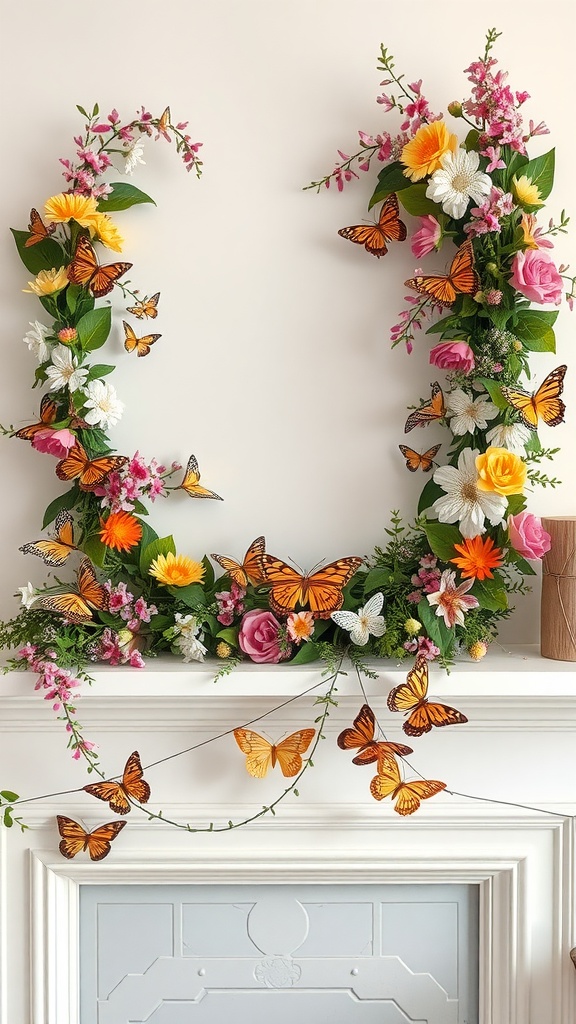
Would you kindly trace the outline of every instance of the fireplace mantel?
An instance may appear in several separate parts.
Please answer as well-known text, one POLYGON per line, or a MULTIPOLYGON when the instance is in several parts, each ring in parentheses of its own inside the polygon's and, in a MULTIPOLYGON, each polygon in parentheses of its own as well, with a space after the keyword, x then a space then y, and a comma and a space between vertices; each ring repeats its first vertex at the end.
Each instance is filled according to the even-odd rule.
MULTIPOLYGON (((439 794, 410 819, 400 819, 389 803, 375 804, 368 791, 372 768, 356 768, 334 742, 339 731, 353 719, 363 699, 354 670, 338 680, 338 707, 332 708, 314 764, 299 784, 300 798, 286 797, 276 812, 244 828, 217 834, 177 832, 133 812, 107 859, 98 864, 80 856, 69 862, 59 856, 55 813, 81 818, 89 829, 110 818, 106 807, 78 790, 87 782, 83 766, 70 760, 61 724, 27 673, 11 673, 0 680, 0 787, 14 789, 24 797, 62 792, 27 805, 25 819, 31 828, 23 834, 14 829, 1 833, 0 970, 2 974, 1 1024, 76 1024, 78 886, 93 882, 351 882, 469 882, 481 885, 481 1024, 573 1024, 576 1014, 576 976, 568 952, 576 943, 574 884, 576 665, 542 660, 534 647, 493 648, 482 663, 459 662, 449 674, 432 669, 431 694, 459 707, 470 718, 467 726, 440 730, 413 742, 412 762, 426 777, 444 779, 453 795, 439 794)), ((274 740, 297 727, 311 724, 320 712, 313 700, 327 689, 319 666, 240 666, 214 684, 215 665, 186 665, 169 658, 151 660, 144 671, 94 666, 94 685, 84 687, 77 711, 88 738, 98 741, 104 771, 118 775, 130 750, 138 749, 146 766, 285 705, 254 727, 274 740)), ((241 819, 273 800, 285 786, 276 772, 256 781, 243 770, 243 757, 229 735, 216 742, 149 769, 153 805, 169 817, 201 826, 241 819)), ((393 740, 402 737, 400 716, 386 712, 386 692, 404 678, 407 666, 377 663, 378 680, 364 679, 365 690, 393 740)))

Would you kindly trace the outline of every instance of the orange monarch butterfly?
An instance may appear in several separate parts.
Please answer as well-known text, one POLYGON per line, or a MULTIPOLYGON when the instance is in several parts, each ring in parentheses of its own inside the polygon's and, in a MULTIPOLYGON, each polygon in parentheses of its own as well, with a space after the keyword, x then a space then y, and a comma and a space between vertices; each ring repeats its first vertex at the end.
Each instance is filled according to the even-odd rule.
POLYGON ((264 582, 271 585, 269 601, 272 608, 278 615, 287 615, 299 606, 308 606, 311 612, 319 618, 325 619, 342 606, 344 600, 342 590, 363 562, 362 558, 355 556, 346 557, 333 562, 316 571, 304 575, 281 560, 265 553, 260 560, 264 575, 264 582))
POLYGON ((372 796, 377 800, 381 800, 389 796, 396 802, 393 810, 402 815, 408 815, 414 813, 419 807, 422 800, 427 799, 446 788, 446 783, 435 780, 412 780, 408 782, 402 782, 397 762, 391 757, 385 757, 378 762, 378 774, 371 780, 370 789, 372 796))
POLYGON ((563 390, 563 382, 568 367, 564 364, 550 372, 537 390, 531 394, 520 388, 509 386, 503 386, 501 390, 504 397, 508 402, 520 415, 522 423, 530 429, 537 429, 539 417, 549 426, 557 426, 564 420, 565 404, 559 397, 563 390))
POLYGON ((183 480, 179 486, 174 489, 184 489, 191 497, 205 498, 209 498, 217 500, 223 500, 218 494, 204 487, 199 484, 200 476, 199 468, 197 460, 194 455, 191 455, 188 461, 183 480))
POLYGON ((110 472, 120 469, 127 461, 126 456, 105 456, 90 460, 82 444, 77 440, 67 456, 56 465, 56 473, 59 479, 69 481, 78 478, 81 489, 88 491, 101 484, 110 472))
POLYGON ((169 140, 171 139, 167 132, 167 129, 170 125, 171 117, 170 108, 171 107, 167 106, 164 111, 159 120, 157 128, 159 133, 169 140))
POLYGON ((405 423, 404 432, 407 433, 416 427, 423 427, 432 421, 442 419, 445 415, 446 411, 443 392, 438 382, 434 382, 431 386, 431 396, 430 401, 425 403, 409 415, 405 423))
POLYGON ((217 562, 238 586, 245 588, 249 580, 255 586, 265 581, 261 566, 261 557, 265 551, 265 538, 261 536, 255 539, 249 547, 241 564, 226 555, 211 554, 212 558, 217 562))
POLYGON ((127 814, 131 810, 130 797, 141 804, 147 803, 151 794, 149 785, 143 778, 143 773, 139 753, 135 750, 129 757, 125 766, 121 783, 110 780, 88 785, 83 788, 87 793, 109 803, 110 810, 121 815, 127 814))
POLYGON ((130 353, 136 349, 139 357, 146 356, 150 351, 151 346, 161 337, 161 334, 152 334, 138 338, 132 328, 127 322, 123 321, 125 336, 124 347, 130 353))
POLYGON ((346 750, 359 748, 358 753, 352 760, 353 764, 359 765, 370 764, 387 754, 397 754, 403 756, 410 755, 414 751, 408 745, 392 742, 375 740, 375 716, 369 705, 364 704, 355 719, 351 728, 344 729, 337 738, 337 743, 340 748, 346 750))
POLYGON ((57 404, 51 396, 47 394, 42 397, 40 408, 40 421, 20 429, 15 432, 13 436, 22 439, 32 441, 36 433, 49 427, 56 421, 57 415, 57 404))
POLYGON ((405 282, 406 286, 426 295, 439 305, 448 307, 453 305, 456 300, 458 294, 468 294, 473 295, 480 290, 480 279, 474 268, 474 255, 472 242, 468 239, 458 250, 452 262, 448 275, 439 275, 417 276, 405 282))
POLYGON ((132 267, 132 263, 124 262, 118 262, 106 265, 99 265, 93 246, 85 235, 81 235, 78 239, 73 260, 67 268, 68 279, 74 284, 88 287, 94 297, 101 297, 112 291, 115 282, 132 267))
POLYGON ((432 469, 433 461, 442 444, 437 444, 423 453, 419 453, 404 445, 400 444, 399 448, 406 461, 406 466, 409 471, 415 472, 420 468, 424 472, 428 472, 432 469))
POLYGON ((68 511, 61 509, 55 519, 56 537, 52 539, 43 539, 25 544, 18 549, 26 554, 30 553, 41 557, 48 566, 54 567, 63 565, 73 551, 77 550, 73 537, 73 518, 68 511))
POLYGON ((378 223, 351 226, 340 229, 337 233, 342 237, 358 244, 362 244, 367 251, 378 258, 387 253, 388 249, 386 244, 386 240, 405 241, 407 233, 406 225, 399 219, 399 205, 396 193, 391 193, 385 200, 381 209, 378 223))
POLYGON ((140 319, 149 318, 156 318, 158 312, 157 307, 160 296, 160 291, 148 298, 148 296, 141 300, 137 299, 138 305, 134 307, 128 307, 127 311, 140 319))
POLYGON ((403 723, 403 730, 410 736, 419 736, 431 731, 433 726, 439 727, 467 723, 467 719, 461 712, 447 705, 436 702, 429 702, 427 698, 428 684, 428 662, 425 658, 419 657, 407 675, 406 682, 392 689, 388 695, 387 704, 391 711, 409 713, 407 721, 403 723))
POLYGON ((88 558, 83 558, 77 573, 77 581, 78 591, 44 596, 35 603, 35 607, 60 614, 72 623, 79 623, 93 619, 92 609, 103 610, 108 610, 108 595, 104 587, 97 581, 94 569, 88 558))
POLYGON ((25 247, 29 247, 47 239, 55 230, 56 224, 45 225, 36 209, 32 208, 30 214, 30 221, 28 227, 30 234, 29 238, 25 241, 25 247))
POLYGON ((92 860, 97 861, 104 859, 110 851, 112 842, 125 825, 126 821, 114 821, 99 827, 88 833, 79 823, 68 817, 61 815, 57 815, 58 830, 62 838, 59 847, 61 854, 68 859, 75 857, 79 852, 87 850, 92 860))
POLYGON ((302 769, 302 754, 306 752, 315 734, 315 730, 311 728, 300 730, 290 735, 275 745, 254 731, 242 728, 234 729, 235 739, 242 752, 246 754, 246 769, 254 778, 264 778, 270 767, 275 767, 277 761, 285 777, 293 777, 302 769))

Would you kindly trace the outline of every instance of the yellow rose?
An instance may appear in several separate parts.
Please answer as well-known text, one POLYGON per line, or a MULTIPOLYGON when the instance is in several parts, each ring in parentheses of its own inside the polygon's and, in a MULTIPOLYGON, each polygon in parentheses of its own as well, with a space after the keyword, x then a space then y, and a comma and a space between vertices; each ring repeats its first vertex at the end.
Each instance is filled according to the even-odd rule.
POLYGON ((417 131, 412 140, 404 146, 400 159, 406 167, 405 176, 416 182, 426 177, 441 167, 441 159, 448 151, 456 152, 458 141, 457 136, 449 132, 442 119, 431 123, 422 125, 417 131))
POLYGON ((64 267, 40 271, 35 280, 28 282, 29 288, 22 291, 35 294, 39 296, 49 295, 61 290, 69 284, 66 268, 64 267))
POLYGON ((83 227, 90 227, 97 212, 97 199, 71 193, 61 193, 48 199, 45 204, 45 217, 48 222, 57 223, 62 223, 73 220, 83 227))
POLYGON ((95 234, 96 238, 107 247, 117 252, 122 252, 122 247, 125 239, 120 235, 116 226, 108 215, 103 213, 96 213, 89 225, 91 233, 95 234))
POLYGON ((505 496, 522 493, 526 483, 527 473, 526 465, 519 456, 504 448, 490 446, 485 453, 476 456, 476 466, 479 476, 477 484, 478 489, 482 491, 494 492, 505 496))

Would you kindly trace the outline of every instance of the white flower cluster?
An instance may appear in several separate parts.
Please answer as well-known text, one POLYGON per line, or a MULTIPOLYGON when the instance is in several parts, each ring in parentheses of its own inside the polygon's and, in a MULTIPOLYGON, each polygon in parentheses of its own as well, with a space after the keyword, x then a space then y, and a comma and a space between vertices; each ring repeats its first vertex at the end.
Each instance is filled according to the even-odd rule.
POLYGON ((197 617, 191 614, 184 616, 179 613, 175 613, 175 632, 177 633, 174 642, 182 654, 184 663, 195 661, 203 662, 208 649, 202 644, 203 639, 203 634, 199 623, 197 617))

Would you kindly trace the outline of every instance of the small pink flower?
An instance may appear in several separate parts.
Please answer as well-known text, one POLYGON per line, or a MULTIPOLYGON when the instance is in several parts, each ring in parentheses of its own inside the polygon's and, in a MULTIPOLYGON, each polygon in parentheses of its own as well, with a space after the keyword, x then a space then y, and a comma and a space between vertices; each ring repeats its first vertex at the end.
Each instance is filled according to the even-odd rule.
POLYGON ((418 640, 418 654, 429 660, 434 660, 440 653, 440 649, 429 639, 421 636, 418 640))
POLYGON ((78 336, 76 328, 72 327, 65 327, 58 331, 57 337, 61 343, 66 344, 70 344, 76 340, 78 336))
POLYGON ((281 627, 279 622, 271 612, 256 609, 245 614, 242 621, 238 639, 241 650, 255 663, 278 663, 286 654, 281 645, 279 634, 281 627))
POLYGON ((287 621, 287 632, 288 636, 294 643, 299 644, 304 641, 308 641, 313 634, 315 621, 313 614, 309 611, 303 611, 290 614, 287 621))
POLYGON ((54 430, 51 428, 46 428, 36 432, 32 440, 32 445, 37 451, 52 455, 59 459, 66 458, 70 450, 74 445, 76 440, 75 435, 69 430, 65 428, 58 430, 54 430))
POLYGON ((463 341, 454 341, 452 342, 443 342, 438 344, 430 350, 429 360, 431 364, 448 371, 469 374, 475 367, 475 360, 473 351, 467 343, 463 341))
POLYGON ((428 254, 438 247, 442 237, 442 230, 438 221, 432 215, 420 216, 420 227, 414 234, 411 241, 411 249, 414 256, 418 259, 420 259, 428 254))
POLYGON ((466 580, 457 587, 455 585, 455 572, 446 569, 441 575, 439 589, 434 593, 426 595, 430 606, 436 606, 436 615, 444 618, 446 628, 452 628, 455 624, 464 625, 464 614, 473 608, 478 607, 479 603, 476 598, 467 594, 475 582, 474 578, 466 580))
POLYGON ((562 298, 563 288, 562 279, 555 265, 548 254, 539 249, 526 249, 528 250, 516 253, 512 265, 512 275, 509 281, 510 285, 531 301, 542 304, 552 303, 559 306, 562 298))
POLYGON ((483 155, 489 158, 489 162, 486 168, 486 172, 489 174, 493 171, 499 169, 504 169, 506 166, 505 162, 500 158, 500 146, 495 147, 490 145, 483 151, 483 155))
POLYGON ((511 515, 508 519, 508 525, 510 541, 514 549, 524 558, 533 560, 542 558, 551 548, 551 537, 542 526, 541 520, 530 512, 524 511, 515 516, 511 515))
POLYGON ((495 289, 489 289, 485 294, 485 300, 487 304, 493 306, 497 306, 501 303, 503 295, 502 291, 495 289))

